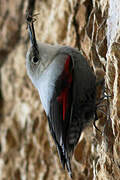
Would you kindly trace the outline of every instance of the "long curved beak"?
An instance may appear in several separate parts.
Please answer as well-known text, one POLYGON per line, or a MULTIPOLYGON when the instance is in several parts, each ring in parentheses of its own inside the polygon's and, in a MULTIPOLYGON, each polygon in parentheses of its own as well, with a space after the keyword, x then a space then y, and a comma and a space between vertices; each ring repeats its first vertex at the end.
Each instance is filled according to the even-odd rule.
POLYGON ((32 46, 34 46, 38 43, 36 43, 36 38, 34 28, 33 22, 29 23, 28 22, 28 26, 29 34, 32 46))
POLYGON ((28 25, 29 36, 30 38, 31 44, 34 50, 35 54, 38 53, 39 53, 38 48, 37 42, 36 39, 34 27, 33 22, 29 22, 28 25))

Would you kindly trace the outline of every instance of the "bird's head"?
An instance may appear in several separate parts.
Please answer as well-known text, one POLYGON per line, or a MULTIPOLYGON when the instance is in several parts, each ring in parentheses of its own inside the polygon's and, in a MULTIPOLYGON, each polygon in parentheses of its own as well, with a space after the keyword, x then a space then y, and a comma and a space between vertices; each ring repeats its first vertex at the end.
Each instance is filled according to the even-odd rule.
POLYGON ((39 48, 38 42, 37 42, 35 34, 34 26, 33 22, 29 22, 31 23, 28 23, 28 28, 29 34, 31 45, 31 46, 28 50, 26 57, 26 62, 27 72, 29 76, 33 82, 37 80, 39 75, 40 75, 40 73, 41 65, 40 67, 41 59, 39 48))
POLYGON ((58 50, 61 47, 59 46, 54 46, 47 44, 38 42, 36 39, 35 33, 34 26, 33 22, 29 22, 31 23, 28 23, 28 27, 29 35, 31 43, 31 46, 28 51, 26 57, 26 64, 28 76, 29 76, 33 83, 34 84, 36 84, 39 80, 42 73, 44 72, 54 59, 58 50))

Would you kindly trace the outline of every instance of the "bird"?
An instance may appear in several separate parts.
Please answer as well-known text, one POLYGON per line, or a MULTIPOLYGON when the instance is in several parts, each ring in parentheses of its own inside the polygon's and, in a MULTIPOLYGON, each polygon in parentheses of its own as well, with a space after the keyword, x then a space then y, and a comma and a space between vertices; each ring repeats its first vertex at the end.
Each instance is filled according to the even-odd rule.
POLYGON ((51 134, 57 149, 62 166, 64 169, 66 168, 70 177, 72 177, 71 160, 76 146, 79 140, 81 134, 83 130, 87 125, 91 121, 95 118, 96 110, 96 77, 93 71, 87 61, 85 57, 76 49, 69 46, 56 45, 52 45, 45 43, 39 42, 36 38, 34 26, 33 21, 28 21, 28 29, 31 45, 27 52, 26 59, 26 65, 27 73, 33 84, 37 89, 44 109, 47 117, 50 131, 51 134))

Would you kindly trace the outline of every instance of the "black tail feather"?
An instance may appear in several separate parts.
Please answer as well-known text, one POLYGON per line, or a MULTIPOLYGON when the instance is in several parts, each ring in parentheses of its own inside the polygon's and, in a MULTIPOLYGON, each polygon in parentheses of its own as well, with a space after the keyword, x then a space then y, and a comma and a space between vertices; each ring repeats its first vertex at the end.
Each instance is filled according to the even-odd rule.
POLYGON ((66 167, 70 177, 72 178, 72 173, 71 166, 70 159, 67 155, 66 160, 66 167))
POLYGON ((65 169, 65 166, 67 170, 70 177, 72 178, 72 172, 71 168, 70 157, 69 158, 68 153, 64 152, 61 147, 61 146, 58 145, 57 148, 60 159, 63 169, 65 169))

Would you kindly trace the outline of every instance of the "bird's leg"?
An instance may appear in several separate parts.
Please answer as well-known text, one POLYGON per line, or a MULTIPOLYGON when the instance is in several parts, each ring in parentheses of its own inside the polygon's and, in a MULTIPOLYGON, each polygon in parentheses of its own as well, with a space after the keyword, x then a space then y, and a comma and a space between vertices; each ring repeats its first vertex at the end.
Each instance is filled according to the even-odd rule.
POLYGON ((102 134, 101 130, 97 127, 95 123, 96 121, 94 119, 93 124, 94 128, 102 134))
POLYGON ((94 117, 93 125, 97 131, 98 130, 102 135, 102 133, 98 128, 95 123, 96 121, 97 119, 98 121, 98 118, 96 110, 95 111, 95 119, 94 117))
POLYGON ((103 97, 102 96, 96 104, 95 117, 93 124, 96 129, 100 132, 101 132, 102 135, 102 133, 97 127, 95 123, 96 120, 98 120, 97 111, 96 113, 97 110, 102 112, 107 118, 108 119, 110 120, 110 111, 109 113, 106 113, 99 107, 106 107, 107 111, 108 112, 109 110, 108 109, 109 103, 109 99, 111 96, 106 93, 106 89, 104 86, 104 90, 103 97), (106 104, 99 105, 104 101, 102 100, 105 100, 106 99, 107 100, 106 104), (108 117, 109 115, 109 119, 108 117))
POLYGON ((107 90, 107 88, 105 86, 104 79, 99 82, 97 82, 96 86, 98 86, 102 81, 102 85, 103 83, 104 85, 102 93, 103 94, 101 98, 99 100, 96 105, 97 106, 102 102, 103 102, 104 99, 107 99, 107 101, 110 96, 111 98, 111 95, 108 95, 107 90))
POLYGON ((96 105, 97 106, 106 98, 112 97, 109 95, 105 95, 104 93, 103 97, 100 98, 96 105))

